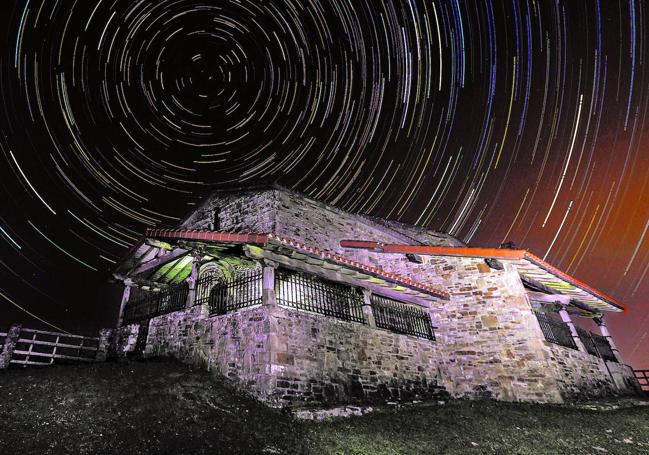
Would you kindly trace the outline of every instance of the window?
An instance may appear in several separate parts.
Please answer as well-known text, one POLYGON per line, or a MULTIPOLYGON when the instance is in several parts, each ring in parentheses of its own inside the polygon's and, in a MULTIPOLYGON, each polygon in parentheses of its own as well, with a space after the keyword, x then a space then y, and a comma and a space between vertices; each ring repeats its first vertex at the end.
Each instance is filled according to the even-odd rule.
POLYGON ((343 320, 356 322, 365 323, 362 307, 364 300, 362 290, 350 286, 325 280, 313 275, 279 269, 275 273, 275 281, 276 297, 278 304, 335 317, 343 320))
POLYGON ((429 315, 422 307, 408 304, 382 296, 372 294, 371 299, 371 303, 374 316, 377 327, 383 328, 398 333, 435 340, 435 336, 429 315))

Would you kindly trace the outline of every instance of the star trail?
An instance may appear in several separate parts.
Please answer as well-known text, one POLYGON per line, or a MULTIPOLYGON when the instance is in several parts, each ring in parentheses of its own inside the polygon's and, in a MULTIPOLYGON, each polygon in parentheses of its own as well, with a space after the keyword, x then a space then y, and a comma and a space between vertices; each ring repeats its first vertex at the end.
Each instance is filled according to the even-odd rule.
POLYGON ((218 2, 189 0, 7 0, 2 2, 0 70, 0 274, 0 323, 27 321, 83 332, 114 323, 113 289, 107 283, 111 268, 148 227, 172 226, 213 189, 258 182, 277 182, 350 211, 414 223, 450 233, 473 246, 496 246, 509 240, 628 304, 630 313, 610 318, 612 331, 628 363, 649 368, 649 133, 648 29, 647 1, 421 0, 227 0, 218 2))

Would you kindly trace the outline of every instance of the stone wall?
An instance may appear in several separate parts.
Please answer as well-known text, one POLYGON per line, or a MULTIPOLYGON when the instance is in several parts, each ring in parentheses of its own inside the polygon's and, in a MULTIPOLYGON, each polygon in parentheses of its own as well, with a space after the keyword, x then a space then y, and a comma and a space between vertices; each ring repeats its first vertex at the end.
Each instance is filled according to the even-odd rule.
POLYGON ((269 325, 267 312, 258 307, 246 309, 220 316, 209 316, 206 306, 196 306, 190 309, 161 316, 151 320, 145 356, 169 356, 177 358, 185 362, 203 367, 231 380, 240 387, 247 390, 262 399, 267 399, 270 392, 270 382, 268 374, 269 362, 269 352, 268 339, 269 325))
POLYGON ((135 348, 139 332, 140 326, 139 324, 130 324, 121 327, 115 330, 113 339, 115 356, 122 357, 133 352, 135 348))
POLYGON ((556 378, 562 395, 565 400, 576 400, 615 395, 630 395, 638 393, 637 382, 634 378, 633 370, 629 366, 612 362, 608 362, 584 352, 550 343, 544 343, 548 356, 549 373, 556 378))
MULTIPOLYGON (((147 357, 168 356, 211 370, 271 405, 288 406, 310 404, 366 403, 392 401, 429 400, 447 396, 439 382, 441 357, 439 347, 435 342, 324 316, 276 306, 253 307, 221 316, 208 316, 206 307, 198 306, 151 319, 145 352, 147 357)), ((120 329, 122 351, 132 351, 137 337, 138 325, 134 324, 120 329)))
POLYGON ((277 206, 277 193, 274 189, 258 193, 253 192, 229 193, 215 193, 179 226, 188 229, 210 230, 216 226, 213 226, 216 211, 218 213, 219 225, 217 230, 231 232, 270 233, 275 231, 275 210, 277 206))
POLYGON ((427 257, 422 264, 410 262, 404 254, 387 254, 368 252, 368 261, 389 271, 399 273, 449 292, 452 297, 447 301, 440 300, 431 304, 431 312, 446 360, 444 384, 453 396, 493 397, 500 400, 561 402, 561 398, 555 378, 547 376, 545 372, 547 364, 543 348, 544 338, 528 301, 526 292, 516 271, 508 266, 503 270, 493 270, 481 258, 427 257))
MULTIPOLYGON (((279 235, 300 241, 319 248, 341 253, 346 251, 340 247, 340 240, 349 239, 371 240, 385 243, 400 244, 409 244, 416 243, 411 236, 398 231, 385 224, 381 224, 361 215, 351 214, 290 192, 278 191, 279 204, 277 210, 275 232, 279 235)), ((444 236, 440 235, 438 242, 450 245, 454 243, 445 240, 444 236)))
POLYGON ((369 217, 375 224, 381 225, 389 228, 411 239, 410 245, 419 243, 430 246, 466 246, 464 243, 453 237, 447 234, 430 230, 422 227, 410 225, 392 220, 385 220, 385 219, 369 217))
POLYGON ((607 360, 606 364, 611 375, 617 387, 617 394, 639 396, 643 394, 642 389, 637 379, 631 366, 614 362, 608 362, 607 360))
POLYGON ((429 400, 443 396, 444 392, 438 381, 441 358, 438 345, 434 341, 399 334, 365 325, 280 307, 270 307, 271 370, 275 379, 274 395, 279 400, 293 404, 313 402, 320 403, 352 403, 357 402, 429 400))
POLYGON ((512 401, 558 402, 568 399, 631 390, 630 367, 609 363, 612 378, 603 362, 583 352, 571 351, 547 343, 539 326, 518 273, 509 264, 502 270, 491 269, 482 258, 424 257, 422 263, 411 262, 405 254, 386 254, 363 250, 344 250, 339 243, 341 239, 360 239, 391 243, 423 243, 459 246, 461 242, 434 232, 389 221, 382 222, 347 213, 287 191, 272 189, 256 193, 217 193, 182 225, 189 228, 207 229, 212 221, 214 208, 219 207, 221 230, 272 232, 353 258, 434 286, 451 294, 450 300, 432 302, 431 313, 439 340, 435 343, 326 317, 275 307, 266 307, 209 318, 204 309, 163 316, 151 322, 147 355, 173 355, 185 360, 204 365, 231 379, 268 402, 288 403, 319 402, 338 403, 358 400, 423 398, 435 396, 442 385, 454 397, 493 398, 512 401))
POLYGON ((351 214, 279 187, 274 187, 261 190, 244 190, 232 192, 216 192, 192 214, 181 223, 180 227, 190 229, 210 229, 214 221, 214 213, 219 210, 219 230, 233 232, 274 233, 322 248, 338 252, 343 252, 338 242, 342 239, 363 239, 374 240, 386 243, 408 244, 420 242, 428 244, 462 246, 461 242, 447 235, 422 228, 401 223, 376 219, 360 215, 351 214))

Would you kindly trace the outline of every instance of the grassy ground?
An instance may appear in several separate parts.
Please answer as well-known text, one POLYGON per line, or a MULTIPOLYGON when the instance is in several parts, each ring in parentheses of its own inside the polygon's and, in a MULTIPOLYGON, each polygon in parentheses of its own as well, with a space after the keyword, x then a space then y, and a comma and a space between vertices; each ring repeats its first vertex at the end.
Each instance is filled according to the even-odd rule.
POLYGON ((316 423, 297 421, 281 411, 268 409, 246 396, 215 380, 208 374, 171 361, 149 361, 51 367, 44 369, 11 369, 0 373, 0 454, 64 453, 112 454, 151 453, 198 453, 411 454, 649 454, 649 406, 631 406, 614 410, 593 410, 584 408, 486 402, 455 401, 444 405, 403 408, 386 408, 365 416, 316 423))

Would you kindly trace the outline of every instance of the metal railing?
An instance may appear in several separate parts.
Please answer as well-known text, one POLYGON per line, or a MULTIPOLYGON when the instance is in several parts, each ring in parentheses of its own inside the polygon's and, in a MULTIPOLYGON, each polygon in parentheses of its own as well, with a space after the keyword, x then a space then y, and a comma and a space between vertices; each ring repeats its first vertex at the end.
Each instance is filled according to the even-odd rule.
POLYGON ((209 303, 210 299, 210 292, 218 283, 223 281, 222 275, 216 274, 205 274, 198 279, 195 284, 195 298, 193 304, 196 305, 205 305, 209 303))
POLYGON ((576 327, 579 337, 588 353, 594 356, 596 356, 608 361, 617 362, 617 359, 606 337, 593 333, 579 327, 576 327))
POLYGON ((381 296, 372 294, 370 299, 375 321, 377 327, 383 328, 394 332, 424 338, 431 340, 436 340, 430 318, 424 309, 418 306, 411 305, 381 296))
POLYGON ((557 321, 553 319, 546 313, 535 311, 535 314, 546 340, 551 343, 574 349, 578 349, 569 328, 564 322, 557 321))
POLYGON ((590 332, 586 330, 579 327, 576 327, 577 332, 580 339, 585 348, 588 353, 594 356, 600 357, 600 355, 593 339, 590 332))
POLYGON ((172 287, 160 292, 149 292, 135 300, 128 302, 124 311, 124 324, 129 324, 138 322, 165 314, 184 309, 186 305, 189 290, 187 282, 182 284, 172 287))
POLYGON ((262 269, 247 269, 238 271, 229 279, 215 278, 214 276, 206 278, 197 294, 202 302, 207 293, 210 314, 216 314, 220 315, 262 303, 262 285, 263 273, 262 269))
POLYGON ((362 309, 364 298, 361 290, 350 286, 325 280, 312 275, 280 269, 275 271, 275 288, 277 304, 334 317, 347 321, 366 323, 362 309))
POLYGON ((590 335, 593 340, 600 357, 606 361, 617 362, 617 359, 606 337, 592 333, 590 335))

